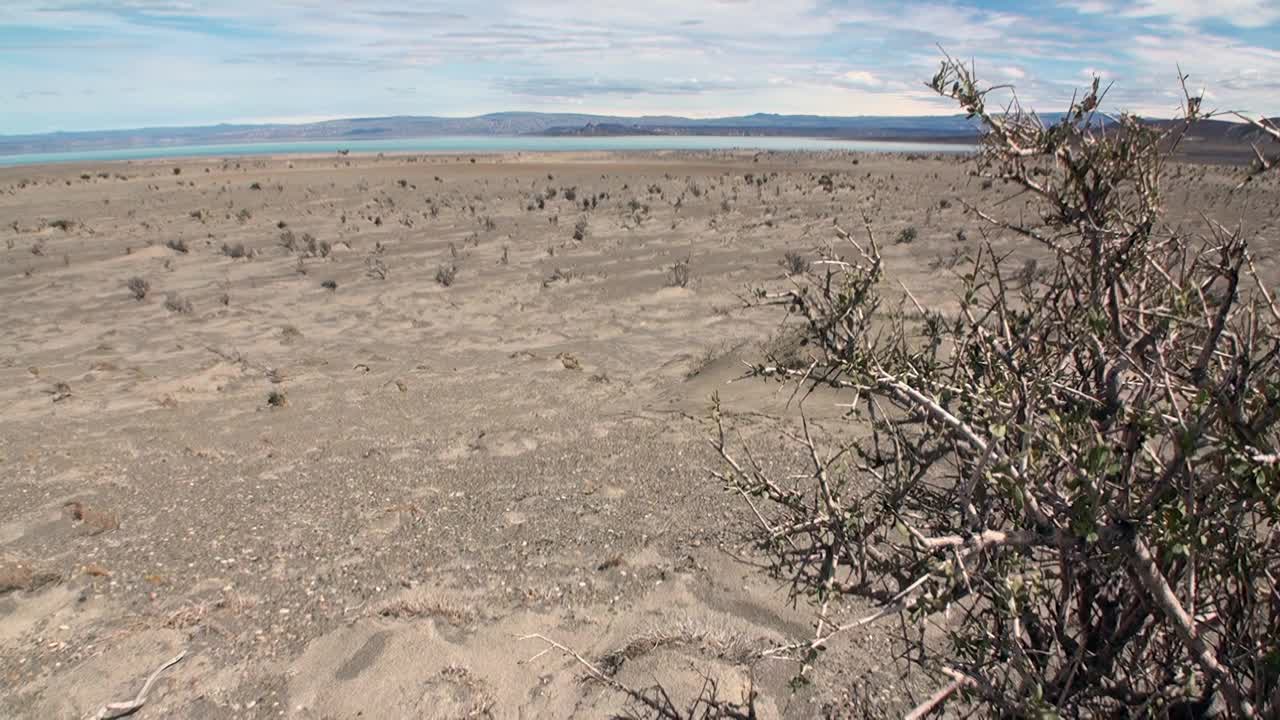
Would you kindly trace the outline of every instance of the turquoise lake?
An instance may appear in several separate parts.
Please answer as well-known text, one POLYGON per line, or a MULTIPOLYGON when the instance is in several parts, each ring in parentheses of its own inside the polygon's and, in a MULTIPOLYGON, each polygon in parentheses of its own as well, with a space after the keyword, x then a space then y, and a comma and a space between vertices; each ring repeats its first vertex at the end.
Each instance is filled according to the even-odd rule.
POLYGON ((583 151, 700 150, 844 151, 906 153, 966 153, 975 150, 972 145, 864 140, 847 140, 793 137, 644 136, 596 137, 484 136, 437 136, 432 137, 384 140, 275 142, 246 144, 143 147, 0 156, 0 166, 191 157, 230 157, 276 155, 324 154, 347 150, 353 153, 487 153, 583 151))

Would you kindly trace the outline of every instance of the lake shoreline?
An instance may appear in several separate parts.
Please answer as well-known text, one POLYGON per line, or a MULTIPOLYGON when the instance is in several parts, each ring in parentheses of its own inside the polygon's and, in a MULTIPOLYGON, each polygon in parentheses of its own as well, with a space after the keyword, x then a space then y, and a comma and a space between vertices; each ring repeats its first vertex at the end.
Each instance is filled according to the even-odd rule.
POLYGON ((530 136, 439 136, 385 140, 337 141, 321 140, 203 145, 148 146, 113 149, 0 155, 0 167, 59 165, 126 161, 177 160, 284 157, 350 157, 426 155, 445 156, 508 156, 521 153, 567 153, 598 152, 619 153, 642 152, 846 152, 902 154, 967 153, 976 150, 976 145, 946 140, 858 140, 826 137, 772 136, 637 135, 633 136, 570 137, 530 136))

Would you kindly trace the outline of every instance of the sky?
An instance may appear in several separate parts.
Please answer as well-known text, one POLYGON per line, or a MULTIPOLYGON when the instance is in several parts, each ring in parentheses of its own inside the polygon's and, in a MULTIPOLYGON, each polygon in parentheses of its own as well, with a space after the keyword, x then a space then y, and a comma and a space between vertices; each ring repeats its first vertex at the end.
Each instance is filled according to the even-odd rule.
POLYGON ((1154 116, 1171 116, 1179 105, 1178 64, 1211 108, 1280 115, 1280 0, 927 0, 886 3, 857 0, 643 0, 630 2, 486 0, 0 0, 0 134, 255 122, 306 122, 323 119, 393 115, 465 116, 506 110, 713 117, 761 112, 834 115, 929 115, 954 113, 955 107, 924 88, 944 51, 973 62, 982 81, 1013 84, 1024 103, 1043 111, 1058 111, 1094 73, 1113 84, 1108 106, 1154 116))

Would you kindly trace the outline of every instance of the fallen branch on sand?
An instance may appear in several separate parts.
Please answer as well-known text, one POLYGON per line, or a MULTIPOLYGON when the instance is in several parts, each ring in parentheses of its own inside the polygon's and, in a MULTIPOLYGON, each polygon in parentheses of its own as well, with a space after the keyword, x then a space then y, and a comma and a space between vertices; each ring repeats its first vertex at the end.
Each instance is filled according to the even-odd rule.
POLYGON ((96 714, 89 716, 88 720, 109 720, 130 715, 142 707, 147 702, 147 694, 162 672, 182 660, 186 654, 186 649, 166 662, 154 671, 147 679, 138 693, 132 700, 128 701, 109 703, 101 707, 96 714))

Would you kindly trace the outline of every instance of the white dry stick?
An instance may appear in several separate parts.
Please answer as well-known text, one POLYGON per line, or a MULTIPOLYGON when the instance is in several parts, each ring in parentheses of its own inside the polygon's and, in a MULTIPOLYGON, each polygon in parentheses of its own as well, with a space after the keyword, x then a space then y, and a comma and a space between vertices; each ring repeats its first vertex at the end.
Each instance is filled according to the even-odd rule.
POLYGON ((1157 565, 1157 561, 1143 540, 1135 535, 1131 542, 1130 562, 1144 586, 1163 612, 1191 657, 1207 674, 1220 682, 1228 701, 1242 717, 1253 718, 1257 716, 1248 695, 1231 676, 1199 633, 1195 620, 1185 610, 1157 565))
POLYGON ((921 720, 937 710, 940 706, 956 692, 966 686, 972 684, 972 680, 964 676, 959 676, 947 685, 940 689, 905 716, 904 720, 921 720))
POLYGON ((186 654, 185 649, 177 655, 166 662, 154 671, 147 679, 138 693, 132 700, 128 701, 109 703, 101 707, 96 714, 89 716, 88 720, 109 720, 130 715, 142 707, 147 702, 147 694, 162 672, 182 660, 186 654))

